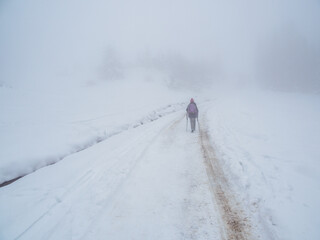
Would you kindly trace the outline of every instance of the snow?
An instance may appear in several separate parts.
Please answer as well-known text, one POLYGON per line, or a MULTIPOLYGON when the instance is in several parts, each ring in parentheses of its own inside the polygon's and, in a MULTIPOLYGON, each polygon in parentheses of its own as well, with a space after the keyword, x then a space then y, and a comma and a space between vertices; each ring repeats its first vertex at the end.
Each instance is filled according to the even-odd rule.
POLYGON ((0 6, 0 240, 23 239, 202 239, 320 240, 320 234, 320 123, 320 27, 319 1, 252 1, 245 5, 239 1, 145 1, 84 1, 70 0, 42 1, 36 0, 16 1, 2 0, 0 6), (200 108, 199 127, 195 133, 186 132, 185 109, 192 96, 200 108))
POLYGON ((197 135, 191 135, 185 131, 184 118, 184 111, 180 111, 169 116, 140 127, 131 129, 99 143, 84 151, 79 152, 70 156, 56 164, 41 169, 8 186, 1 189, 0 202, 1 222, 0 220, 1 238, 6 239, 104 239, 127 239, 129 235, 131 239, 172 239, 183 238, 216 239, 217 225, 213 217, 214 211, 205 170, 201 160, 199 147, 196 143, 197 135), (7 212, 8 202, 11 210, 7 212))
POLYGON ((257 223, 265 232, 265 239, 319 239, 320 210, 319 206, 320 198, 320 151, 318 146, 320 141, 320 97, 316 95, 259 91, 246 91, 242 92, 234 92, 224 95, 217 95, 208 111, 210 131, 219 156, 225 163, 225 171, 234 181, 234 187, 250 210, 254 213, 257 223))
POLYGON ((4 146, 0 152, 0 183, 24 175, 49 164, 59 161, 70 154, 84 149, 93 144, 122 131, 154 120, 182 107, 181 103, 186 99, 181 93, 174 93, 168 90, 161 84, 142 81, 125 82, 102 84, 91 86, 78 86, 54 88, 50 90, 43 87, 22 89, 16 88, 0 87, 0 134, 0 145, 4 146))
MULTIPOLYGON (((135 81, 109 82, 93 85, 37 91, 31 89, 2 86, 0 97, 1 149, 0 178, 2 182, 22 175, 26 176, 0 189, 0 239, 106 239, 169 239, 223 239, 223 222, 217 209, 217 202, 210 190, 210 186, 203 157, 199 132, 192 134, 186 131, 184 112, 191 93, 169 90, 157 81, 135 81)), ((193 95, 200 110, 201 130, 208 131, 215 154, 221 161, 224 174, 230 185, 230 190, 249 218, 255 239, 319 239, 320 209, 320 162, 319 138, 320 134, 320 95, 263 91, 259 90, 218 91, 208 89, 207 93, 193 95)))

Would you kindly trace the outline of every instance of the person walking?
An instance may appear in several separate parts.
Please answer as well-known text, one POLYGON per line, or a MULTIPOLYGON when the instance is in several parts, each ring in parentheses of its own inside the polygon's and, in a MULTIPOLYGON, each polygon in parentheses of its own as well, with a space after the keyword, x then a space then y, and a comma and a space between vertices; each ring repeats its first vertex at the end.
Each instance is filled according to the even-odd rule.
POLYGON ((189 117, 191 126, 191 132, 194 132, 195 131, 196 121, 197 117, 198 119, 198 112, 199 112, 197 107, 196 103, 195 103, 193 98, 191 98, 190 102, 186 110, 187 112, 187 116, 189 117))

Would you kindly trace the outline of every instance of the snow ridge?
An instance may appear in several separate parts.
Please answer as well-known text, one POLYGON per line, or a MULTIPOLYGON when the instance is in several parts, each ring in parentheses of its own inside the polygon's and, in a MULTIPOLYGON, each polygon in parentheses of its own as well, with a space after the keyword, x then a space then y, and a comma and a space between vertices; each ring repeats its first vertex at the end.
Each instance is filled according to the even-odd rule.
POLYGON ((180 103, 170 104, 163 107, 157 109, 151 112, 145 116, 132 123, 125 124, 120 126, 116 126, 110 129, 105 129, 104 131, 100 131, 95 137, 91 138, 82 144, 72 146, 71 151, 67 153, 63 153, 51 158, 43 163, 37 164, 33 166, 29 166, 28 169, 24 169, 22 173, 20 170, 20 175, 10 175, 9 174, 10 178, 6 178, 4 177, 0 179, 0 187, 3 187, 17 180, 22 177, 35 171, 46 166, 54 164, 58 162, 71 155, 89 148, 111 137, 133 128, 136 128, 140 126, 157 120, 162 117, 176 112, 180 110, 185 107, 186 103, 182 102, 180 103))

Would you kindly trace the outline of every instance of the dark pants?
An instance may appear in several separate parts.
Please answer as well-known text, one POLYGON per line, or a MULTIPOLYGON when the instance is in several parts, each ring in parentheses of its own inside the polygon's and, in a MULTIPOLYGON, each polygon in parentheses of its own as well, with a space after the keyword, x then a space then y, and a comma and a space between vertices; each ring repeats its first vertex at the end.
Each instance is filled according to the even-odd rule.
POLYGON ((190 117, 191 130, 194 131, 195 131, 196 119, 195 117, 190 117))

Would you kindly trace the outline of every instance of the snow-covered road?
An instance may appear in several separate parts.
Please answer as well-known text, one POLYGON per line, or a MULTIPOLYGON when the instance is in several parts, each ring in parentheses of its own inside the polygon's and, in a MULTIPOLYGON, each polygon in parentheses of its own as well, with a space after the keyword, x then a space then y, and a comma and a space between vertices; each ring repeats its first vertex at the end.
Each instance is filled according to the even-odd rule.
POLYGON ((220 218, 221 239, 235 240, 256 239, 252 234, 252 223, 249 218, 248 213, 244 212, 243 207, 236 194, 232 191, 230 179, 228 179, 224 172, 221 160, 216 156, 214 148, 208 132, 206 117, 206 114, 203 114, 200 132, 200 140, 203 156, 205 163, 208 177, 210 184, 210 188, 217 211, 220 215, 219 220, 220 218))
MULTIPOLYGON (((138 112, 134 117, 127 119, 128 114, 124 114, 119 120, 130 123, 104 140, 82 151, 71 154, 55 164, 40 169, 34 172, 33 162, 10 162, 9 168, 2 168, 4 175, 17 166, 27 166, 26 172, 33 172, 11 184, 0 188, 0 239, 141 239, 245 239, 278 240, 319 239, 319 155, 318 145, 320 133, 319 123, 320 119, 318 108, 319 97, 278 93, 254 92, 243 94, 222 95, 208 101, 199 101, 200 117, 200 130, 193 134, 186 132, 186 121, 184 117, 184 106, 161 108, 165 114, 154 110, 154 116, 137 124, 138 112)), ((52 150, 59 149, 58 144, 53 143, 52 150)), ((8 142, 6 146, 19 149, 8 142)), ((41 145, 34 143, 41 152, 41 145)))
POLYGON ((87 149, 72 155, 58 163, 39 170, 7 186, 0 189, 0 239, 7 239, 225 239, 225 232, 223 214, 219 213, 218 201, 214 201, 209 180, 207 174, 203 153, 204 149, 199 132, 194 134, 185 131, 186 124, 183 111, 179 111, 145 125, 125 131, 87 149))

